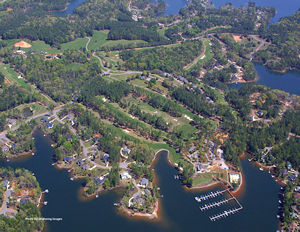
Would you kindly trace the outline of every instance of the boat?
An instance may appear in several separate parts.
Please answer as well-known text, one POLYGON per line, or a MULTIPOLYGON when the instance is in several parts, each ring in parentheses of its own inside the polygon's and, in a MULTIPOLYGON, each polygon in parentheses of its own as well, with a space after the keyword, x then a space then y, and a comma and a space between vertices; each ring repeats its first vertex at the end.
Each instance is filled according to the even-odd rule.
POLYGON ((33 152, 32 155, 35 155, 33 152))
POLYGON ((47 205, 48 202, 46 201, 45 200, 44 205, 47 205))
POLYGON ((261 171, 263 171, 263 169, 261 168, 258 169, 261 171))
POLYGON ((75 179, 71 178, 69 179, 72 181, 75 179))
POLYGON ((98 194, 96 194, 96 198, 98 198, 98 194))

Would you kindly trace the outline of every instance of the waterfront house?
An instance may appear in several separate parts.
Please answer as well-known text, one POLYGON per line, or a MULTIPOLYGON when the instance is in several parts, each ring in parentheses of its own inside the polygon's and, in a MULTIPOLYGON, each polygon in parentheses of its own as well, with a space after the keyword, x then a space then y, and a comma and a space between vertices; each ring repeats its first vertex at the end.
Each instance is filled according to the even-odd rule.
POLYGON ((295 181, 296 180, 296 176, 293 174, 291 174, 288 178, 289 181, 295 181))
POLYGON ((64 157, 63 160, 68 163, 72 161, 73 157, 67 156, 69 157, 64 157))
POLYGON ((143 205, 145 203, 145 199, 142 198, 138 196, 134 198, 133 197, 132 202, 133 204, 137 204, 139 207, 143 205))
POLYGON ((146 197, 150 197, 151 195, 151 193, 149 189, 145 189, 144 192, 146 197))
POLYGON ((105 181, 106 178, 104 177, 97 177, 99 178, 94 179, 94 183, 97 184, 98 184, 102 185, 105 181))
POLYGON ((8 180, 5 180, 3 181, 3 185, 7 190, 10 186, 10 182, 8 180))
POLYGON ((3 146, 2 147, 2 152, 4 153, 9 151, 9 147, 5 145, 3 146))
POLYGON ((131 179, 131 175, 126 171, 125 171, 121 173, 120 176, 122 180, 124 180, 131 179))
POLYGON ((230 184, 231 183, 238 183, 240 178, 240 175, 236 173, 229 173, 230 184))
POLYGON ((146 188, 149 183, 149 180, 145 178, 141 178, 143 179, 139 182, 139 184, 141 187, 146 188))

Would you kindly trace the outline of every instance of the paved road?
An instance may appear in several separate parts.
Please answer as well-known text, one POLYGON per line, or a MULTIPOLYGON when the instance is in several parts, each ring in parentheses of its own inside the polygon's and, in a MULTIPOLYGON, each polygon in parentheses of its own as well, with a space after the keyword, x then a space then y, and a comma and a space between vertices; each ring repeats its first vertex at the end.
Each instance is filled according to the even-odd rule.
POLYGON ((12 216, 8 216, 7 213, 11 213, 15 214, 16 212, 13 210, 7 208, 9 207, 7 207, 9 203, 9 198, 11 195, 11 189, 10 191, 9 189, 5 191, 4 196, 3 202, 1 207, 0 210, 0 215, 4 215, 9 217, 13 217, 12 216))

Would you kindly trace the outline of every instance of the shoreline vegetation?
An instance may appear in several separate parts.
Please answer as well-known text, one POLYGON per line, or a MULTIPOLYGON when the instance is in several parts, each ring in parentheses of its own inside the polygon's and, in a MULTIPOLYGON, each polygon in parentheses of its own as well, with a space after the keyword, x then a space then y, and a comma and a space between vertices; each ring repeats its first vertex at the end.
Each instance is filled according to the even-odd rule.
MULTIPOLYGON (((20 3, 14 0, 0 4, 0 115, 0 155, 8 161, 29 158, 35 151, 33 133, 38 126, 44 136, 49 135, 49 142, 55 151, 51 160, 53 166, 60 170, 67 169, 72 181, 81 179, 82 187, 77 191, 81 200, 90 200, 105 192, 120 190, 121 200, 114 204, 128 217, 160 220, 161 200, 158 184, 159 180, 154 168, 160 153, 167 153, 168 164, 179 171, 173 178, 180 180, 185 191, 203 191, 220 186, 226 188, 234 195, 238 196, 244 191, 245 179, 240 160, 249 156, 258 169, 269 171, 278 183, 285 183, 289 191, 296 195, 295 187, 299 185, 299 152, 300 124, 299 97, 261 85, 250 83, 260 80, 253 63, 259 62, 272 71, 285 72, 292 68, 299 69, 299 32, 295 30, 299 25, 300 10, 274 24, 268 24, 275 13, 275 8, 259 6, 250 1, 247 7, 234 7, 231 3, 215 9, 208 0, 191 0, 177 15, 152 17, 166 8, 163 0, 153 5, 150 0, 118 1, 85 1, 71 14, 61 17, 51 13, 68 11, 70 0, 60 0, 41 2, 25 0, 20 3), (231 83, 245 83, 239 89, 227 87, 231 83), (6 11, 7 6, 14 10, 10 13, 6 11)), ((277 216, 288 225, 291 208, 285 201, 277 216)))

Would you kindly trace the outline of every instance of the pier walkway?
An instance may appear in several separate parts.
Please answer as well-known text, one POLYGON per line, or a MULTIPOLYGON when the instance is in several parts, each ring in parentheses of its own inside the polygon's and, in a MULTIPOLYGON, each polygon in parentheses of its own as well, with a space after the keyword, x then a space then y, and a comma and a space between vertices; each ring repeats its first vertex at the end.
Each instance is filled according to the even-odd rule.
POLYGON ((243 209, 242 205, 240 203, 236 198, 237 197, 233 196, 229 189, 226 189, 221 191, 209 192, 211 193, 204 195, 199 196, 201 197, 195 197, 195 200, 200 203, 202 201, 203 201, 214 198, 218 196, 220 196, 227 192, 230 196, 230 198, 226 198, 226 199, 209 203, 199 207, 201 211, 209 210, 209 209, 223 205, 229 203, 229 201, 235 201, 238 205, 239 206, 238 208, 234 208, 227 210, 224 211, 216 215, 209 217, 211 221, 215 221, 226 217, 234 214, 238 212, 243 209))

